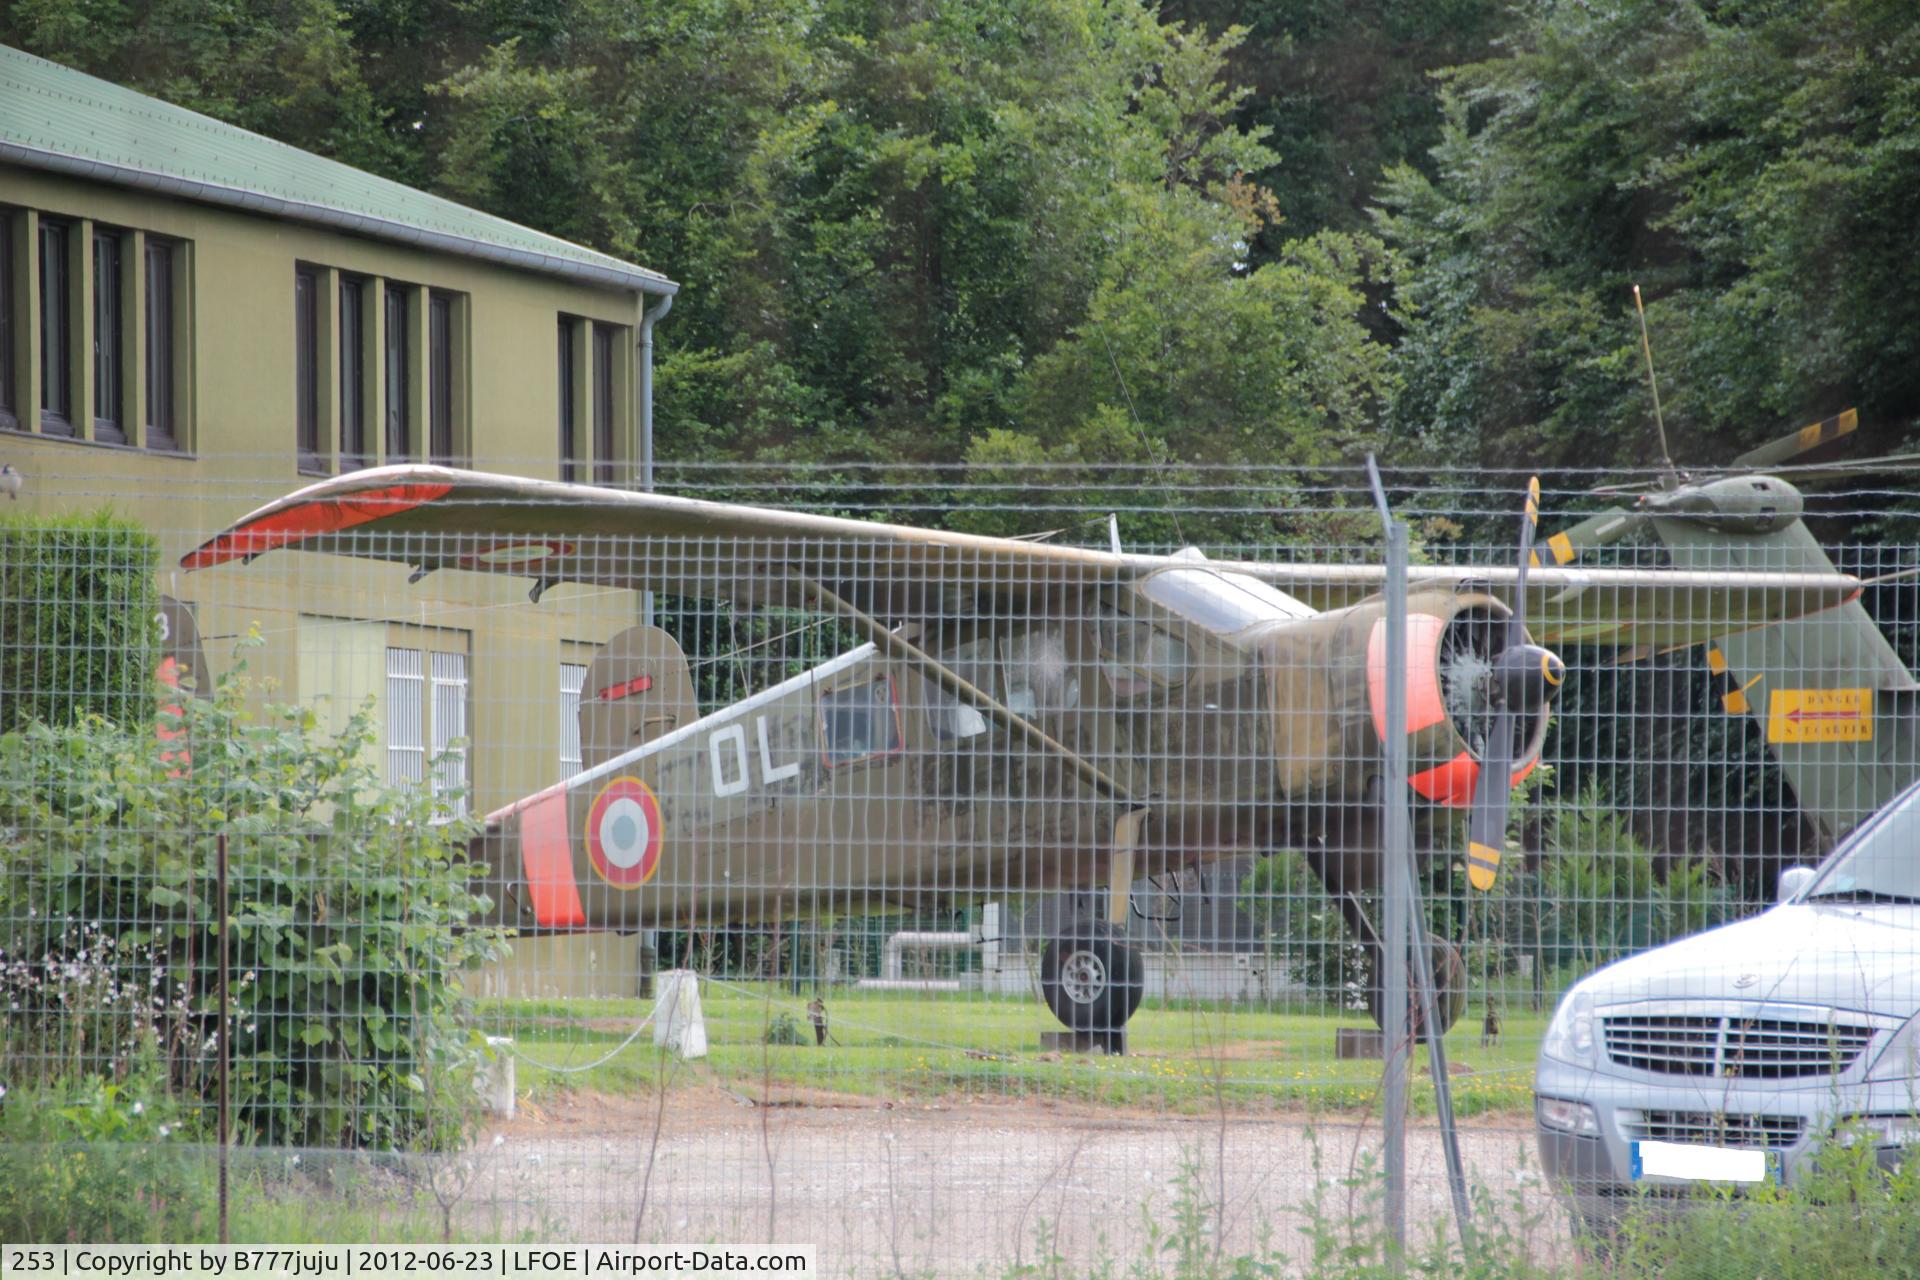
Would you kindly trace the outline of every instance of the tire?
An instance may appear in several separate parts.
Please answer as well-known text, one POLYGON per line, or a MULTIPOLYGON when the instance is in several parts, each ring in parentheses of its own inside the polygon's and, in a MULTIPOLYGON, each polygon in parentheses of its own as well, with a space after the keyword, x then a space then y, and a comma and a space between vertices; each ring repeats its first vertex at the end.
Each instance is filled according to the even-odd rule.
POLYGON ((1049 1008, 1063 1025, 1076 1032, 1116 1031, 1125 1025, 1140 1004, 1144 988, 1144 962, 1138 949, 1117 941, 1105 930, 1081 932, 1049 941, 1041 959, 1041 986, 1049 1008))
MULTIPOLYGON (((1467 1003, 1467 985, 1464 963, 1458 949, 1450 942, 1435 937, 1429 942, 1436 988, 1435 1003, 1442 1034, 1451 1029, 1464 1011, 1467 1003)), ((1377 949, 1374 954, 1374 976, 1367 989, 1367 1008, 1376 1026, 1384 1028, 1384 996, 1382 967, 1377 949)), ((1421 1024, 1421 1005, 1411 989, 1416 977, 1410 964, 1408 973, 1409 989, 1408 1027, 1414 1032, 1414 1043, 1425 1043, 1425 1031, 1421 1024)))

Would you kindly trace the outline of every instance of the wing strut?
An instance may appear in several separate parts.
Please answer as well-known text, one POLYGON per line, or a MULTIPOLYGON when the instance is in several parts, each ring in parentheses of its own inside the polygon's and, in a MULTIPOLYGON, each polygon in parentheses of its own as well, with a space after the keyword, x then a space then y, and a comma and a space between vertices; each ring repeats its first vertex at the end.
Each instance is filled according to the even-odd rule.
POLYGON ((1061 759, 1081 780, 1104 797, 1134 804, 1124 787, 1092 763, 986 693, 870 615, 821 584, 805 576, 795 575, 792 580, 813 604, 847 619, 886 655, 916 668, 944 689, 1037 750, 1061 759))

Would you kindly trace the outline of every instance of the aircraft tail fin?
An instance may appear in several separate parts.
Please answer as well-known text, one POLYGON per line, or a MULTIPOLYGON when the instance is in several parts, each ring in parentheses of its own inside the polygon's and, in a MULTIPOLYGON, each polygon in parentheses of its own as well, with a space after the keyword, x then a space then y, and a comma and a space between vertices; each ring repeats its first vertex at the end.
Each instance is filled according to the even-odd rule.
POLYGON ((580 694, 579 725, 583 768, 589 769, 697 719, 698 707, 688 663, 675 638, 656 626, 636 625, 615 636, 599 652, 590 665, 580 694))

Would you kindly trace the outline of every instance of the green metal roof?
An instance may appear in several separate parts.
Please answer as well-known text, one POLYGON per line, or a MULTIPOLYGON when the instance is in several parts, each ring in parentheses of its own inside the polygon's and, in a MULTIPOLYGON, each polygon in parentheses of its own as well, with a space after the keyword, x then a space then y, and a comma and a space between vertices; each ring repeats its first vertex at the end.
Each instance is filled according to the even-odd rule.
POLYGON ((598 284, 670 296, 678 285, 658 273, 238 128, 11 48, 0 46, 0 161, 236 208, 598 284))

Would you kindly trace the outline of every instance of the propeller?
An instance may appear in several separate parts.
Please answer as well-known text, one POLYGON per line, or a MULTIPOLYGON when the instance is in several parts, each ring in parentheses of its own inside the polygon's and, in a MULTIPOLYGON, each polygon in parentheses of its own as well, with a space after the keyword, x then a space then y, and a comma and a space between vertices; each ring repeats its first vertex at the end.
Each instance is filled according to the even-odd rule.
POLYGON ((1528 567, 1537 561, 1532 549, 1538 521, 1540 486, 1536 476, 1529 483, 1519 541, 1513 611, 1507 622, 1506 643, 1495 657, 1487 679, 1487 696, 1495 711, 1493 726, 1484 747, 1469 820, 1467 870, 1471 887, 1482 892, 1492 890, 1498 877, 1513 778, 1516 723, 1530 724, 1565 678, 1565 666, 1557 655, 1528 641, 1525 627, 1528 567))

